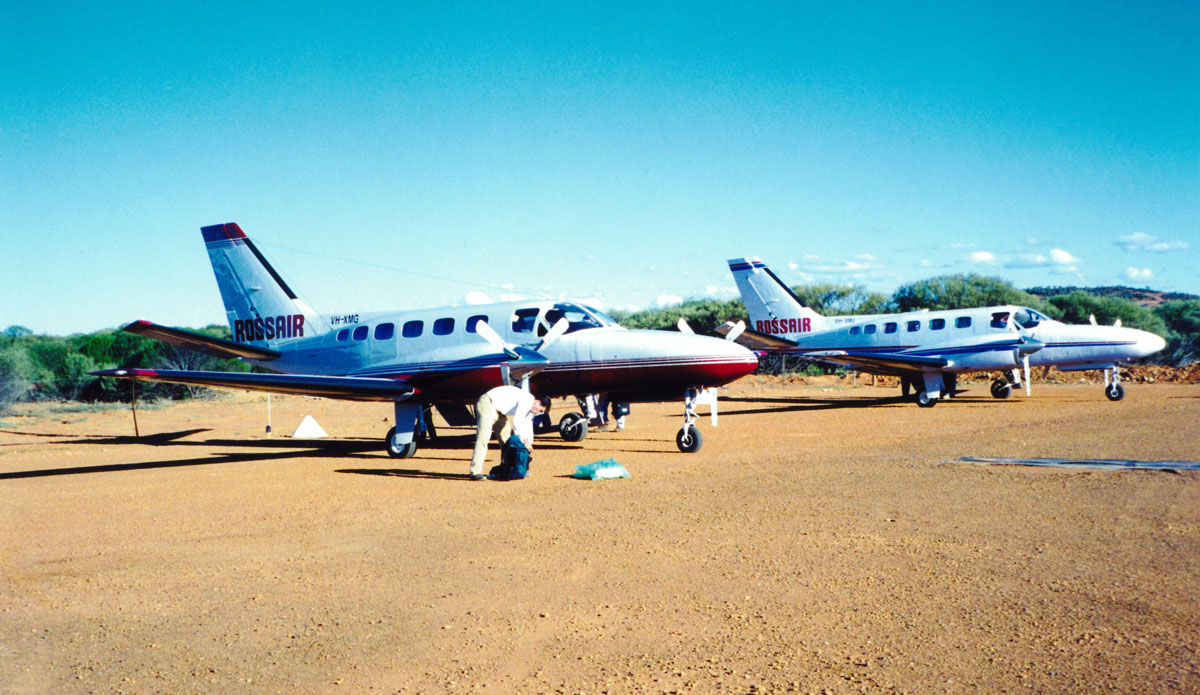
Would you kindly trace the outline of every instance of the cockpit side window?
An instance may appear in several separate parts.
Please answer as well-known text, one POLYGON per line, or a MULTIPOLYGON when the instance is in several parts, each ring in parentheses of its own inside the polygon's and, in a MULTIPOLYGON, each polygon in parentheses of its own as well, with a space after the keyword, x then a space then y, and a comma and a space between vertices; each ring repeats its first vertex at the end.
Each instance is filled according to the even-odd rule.
POLYGON ((598 311, 589 307, 567 302, 556 303, 546 314, 545 323, 547 329, 559 320, 565 318, 568 322, 567 333, 593 328, 615 325, 615 321, 598 311))
POLYGON ((1008 321, 1010 314, 1009 312, 996 312, 992 314, 990 326, 994 328, 1004 329, 1008 327, 1008 321))
POLYGON ((1015 322, 1024 329, 1032 329, 1044 321, 1048 321, 1049 319, 1035 310, 1027 308, 1021 308, 1015 312, 1013 317, 1015 322))

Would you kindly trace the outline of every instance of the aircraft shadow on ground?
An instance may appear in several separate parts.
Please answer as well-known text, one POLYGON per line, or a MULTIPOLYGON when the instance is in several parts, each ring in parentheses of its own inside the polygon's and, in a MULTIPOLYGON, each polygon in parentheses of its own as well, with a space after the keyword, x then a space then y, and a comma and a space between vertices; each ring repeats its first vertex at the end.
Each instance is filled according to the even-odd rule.
MULTIPOLYGON (((47 439, 46 445, 139 445, 161 447, 231 447, 260 450, 252 452, 232 452, 194 458, 38 469, 0 473, 0 480, 4 480, 208 465, 310 458, 356 458, 374 461, 386 456, 382 450, 382 439, 239 439, 218 438, 186 440, 191 436, 212 430, 206 429, 193 429, 140 436, 87 436, 7 431, 3 433, 47 439)), ((443 435, 422 443, 420 449, 468 451, 474 444, 474 433, 459 435, 443 435)), ((457 479, 466 475, 430 473, 417 470, 357 469, 338 472, 360 472, 395 476, 457 479)), ((538 442, 534 448, 538 450, 575 450, 581 448, 575 444, 538 442)), ((30 445, 19 442, 3 446, 30 445)))
MULTIPOLYGON (((720 416, 733 415, 759 414, 771 412, 792 412, 882 407, 918 407, 912 397, 896 396, 892 397, 857 397, 835 398, 785 397, 726 397, 721 399, 722 404, 776 404, 776 407, 729 409, 722 407, 719 411, 720 416)), ((960 395, 946 401, 950 403, 979 404, 983 403, 1006 402, 986 397, 965 397, 960 395)))
POLYGON ((339 473, 420 479, 433 479, 456 480, 472 482, 467 473, 445 473, 428 471, 416 469, 384 469, 354 468, 352 469, 338 469, 333 472, 339 473))

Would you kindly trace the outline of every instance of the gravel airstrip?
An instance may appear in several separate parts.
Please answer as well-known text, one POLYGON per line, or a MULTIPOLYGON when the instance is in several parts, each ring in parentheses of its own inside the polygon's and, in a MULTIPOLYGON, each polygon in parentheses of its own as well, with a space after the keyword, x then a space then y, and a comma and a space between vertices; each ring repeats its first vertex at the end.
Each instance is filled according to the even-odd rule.
MULTIPOLYGON (((626 431, 594 433, 577 445, 539 437, 529 480, 473 483, 466 478, 472 431, 442 427, 440 440, 408 460, 389 459, 380 447, 391 407, 276 396, 272 401, 273 438, 265 436, 266 396, 246 393, 138 411, 142 439, 135 441, 129 411, 73 412, 42 410, 39 417, 0 416, 0 693, 1101 693, 1200 692, 1200 472, 1119 471, 966 464, 959 457, 1023 457, 1200 461, 1200 385, 1128 384, 1125 401, 1110 404, 1096 385, 1037 385, 1032 396, 993 401, 980 381, 958 399, 926 410, 898 400, 894 389, 803 386, 750 376, 725 390, 717 429, 703 418, 704 449, 690 456, 675 451, 681 404, 635 404, 626 431), (631 479, 585 482, 570 477, 577 465, 612 457, 629 469, 631 479), (302 442, 285 436, 311 413, 330 438, 302 442)), ((555 419, 569 408, 556 400, 555 419)))

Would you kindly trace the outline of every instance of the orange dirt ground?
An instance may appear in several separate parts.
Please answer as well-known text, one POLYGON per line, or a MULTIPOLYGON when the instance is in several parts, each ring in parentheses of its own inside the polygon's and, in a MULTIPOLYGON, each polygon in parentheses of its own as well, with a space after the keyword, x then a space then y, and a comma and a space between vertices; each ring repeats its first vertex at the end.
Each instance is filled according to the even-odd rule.
POLYGON ((470 431, 443 428, 441 441, 405 461, 389 459, 380 447, 391 407, 276 396, 272 401, 275 432, 287 434, 309 413, 332 435, 318 442, 264 437, 266 396, 241 394, 138 412, 143 439, 134 442, 128 410, 0 418, 0 693, 977 693, 1200 692, 1200 473, 1075 470, 949 463, 962 456, 1200 460, 1200 384, 1128 383, 1125 401, 1110 404, 1095 384, 1037 385, 1032 396, 993 401, 981 380, 959 399, 925 410, 893 398, 897 389, 789 384, 750 376, 725 391, 717 430, 703 418, 704 449, 691 456, 674 451, 680 404, 635 405, 625 433, 595 433, 579 445, 541 437, 534 450, 533 477, 514 483, 467 481, 470 431), (576 465, 610 457, 627 466, 632 479, 591 482, 569 478, 576 465))

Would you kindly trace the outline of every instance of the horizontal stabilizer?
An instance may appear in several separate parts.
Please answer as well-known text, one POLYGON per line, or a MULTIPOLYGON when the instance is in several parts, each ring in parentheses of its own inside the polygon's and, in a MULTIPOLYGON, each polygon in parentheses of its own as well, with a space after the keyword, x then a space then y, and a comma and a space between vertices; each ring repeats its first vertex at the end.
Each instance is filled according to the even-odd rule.
POLYGON ((140 320, 125 326, 123 330, 174 345, 195 350, 208 355, 224 359, 245 358, 260 360, 275 360, 282 354, 273 350, 243 344, 202 334, 197 332, 163 326, 144 320, 140 320))
POLYGON ((173 370, 128 369, 110 369, 89 373, 94 376, 122 378, 183 384, 335 398, 364 401, 383 401, 406 400, 415 393, 414 387, 404 381, 382 378, 335 376, 249 373, 173 370))
MULTIPOLYGON (((796 342, 783 338, 754 331, 747 328, 733 341, 752 350, 768 350, 787 349, 796 347, 796 342)), ((724 336, 728 336, 736 324, 728 321, 713 329, 718 333, 724 336)))

